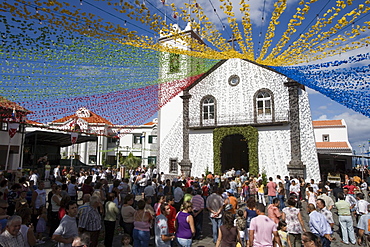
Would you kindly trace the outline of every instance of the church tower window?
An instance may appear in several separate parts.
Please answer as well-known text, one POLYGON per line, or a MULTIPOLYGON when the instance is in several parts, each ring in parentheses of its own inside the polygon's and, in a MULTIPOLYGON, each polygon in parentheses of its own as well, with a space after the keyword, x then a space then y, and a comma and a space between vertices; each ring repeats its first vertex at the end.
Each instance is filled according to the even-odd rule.
POLYGON ((254 106, 255 122, 273 122, 275 121, 274 102, 274 96, 271 90, 264 88, 259 90, 254 94, 254 106))
POLYGON ((169 72, 172 73, 176 73, 180 71, 180 54, 176 54, 170 53, 169 68, 169 72))

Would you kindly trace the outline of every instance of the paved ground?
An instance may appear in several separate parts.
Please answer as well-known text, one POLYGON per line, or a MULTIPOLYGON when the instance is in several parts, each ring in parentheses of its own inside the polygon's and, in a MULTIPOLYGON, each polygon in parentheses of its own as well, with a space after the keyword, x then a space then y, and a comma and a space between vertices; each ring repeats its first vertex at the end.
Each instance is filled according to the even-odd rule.
MULTIPOLYGON (((194 247, 209 247, 214 246, 212 236, 212 225, 209 219, 208 212, 204 213, 203 226, 203 234, 204 238, 202 240, 194 241, 193 244, 194 247)), ((340 231, 338 221, 338 217, 335 210, 333 210, 334 219, 336 224, 334 228, 334 236, 336 240, 332 242, 331 246, 336 247, 343 247, 348 245, 341 243, 341 239, 339 233, 340 231)), ((113 247, 118 247, 122 246, 121 241, 122 236, 119 232, 120 228, 117 222, 115 231, 119 233, 117 233, 114 238, 113 247)), ((301 213, 307 229, 309 229, 307 223, 309 219, 308 215, 306 211, 306 207, 307 203, 303 202, 301 213)), ((49 240, 45 242, 47 243, 36 245, 41 246, 50 247, 55 245, 55 243, 49 240)), ((151 238, 150 246, 154 246, 154 240, 155 239, 151 238)), ((103 239, 99 244, 99 246, 104 246, 103 239)), ((242 204, 241 207, 245 207, 242 204)))

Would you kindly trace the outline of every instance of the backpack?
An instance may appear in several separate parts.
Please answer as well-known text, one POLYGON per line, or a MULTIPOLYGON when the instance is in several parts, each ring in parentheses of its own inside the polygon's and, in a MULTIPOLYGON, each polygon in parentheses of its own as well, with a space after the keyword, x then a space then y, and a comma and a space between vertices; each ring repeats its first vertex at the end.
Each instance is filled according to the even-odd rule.
POLYGON ((239 215, 236 219, 236 226, 239 231, 244 231, 246 227, 246 219, 243 217, 239 217, 239 215))

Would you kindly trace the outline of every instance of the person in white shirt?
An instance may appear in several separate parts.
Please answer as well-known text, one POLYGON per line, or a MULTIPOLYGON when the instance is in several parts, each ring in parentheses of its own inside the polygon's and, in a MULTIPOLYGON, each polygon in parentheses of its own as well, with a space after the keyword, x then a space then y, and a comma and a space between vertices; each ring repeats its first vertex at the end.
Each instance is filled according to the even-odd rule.
POLYGON ((356 196, 357 201, 356 214, 356 219, 358 223, 360 217, 363 215, 368 213, 367 210, 367 208, 369 204, 370 203, 365 200, 364 199, 364 194, 362 193, 357 193, 356 196))
POLYGON ((36 185, 37 187, 38 175, 35 173, 37 172, 30 171, 30 175, 29 179, 30 181, 34 181, 34 185, 36 185))
POLYGON ((60 178, 60 165, 56 166, 58 167, 55 167, 53 171, 55 181, 59 176, 60 178))
POLYGON ((318 189, 319 190, 317 183, 316 185, 314 179, 311 179, 311 186, 313 189, 314 193, 318 193, 318 189))
POLYGON ((297 181, 293 180, 292 179, 291 184, 289 189, 290 193, 294 193, 297 197, 298 199, 299 197, 300 189, 300 185, 295 182, 297 181))

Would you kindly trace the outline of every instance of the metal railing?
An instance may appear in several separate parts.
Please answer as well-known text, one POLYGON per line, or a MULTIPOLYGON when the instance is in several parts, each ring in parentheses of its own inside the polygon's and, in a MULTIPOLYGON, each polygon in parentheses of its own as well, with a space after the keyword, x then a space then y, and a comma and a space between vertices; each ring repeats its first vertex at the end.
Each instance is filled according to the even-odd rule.
POLYGON ((256 125, 261 124, 265 125, 270 123, 272 124, 286 122, 290 121, 289 114, 288 110, 282 112, 275 112, 271 115, 259 115, 256 117, 252 115, 245 116, 241 115, 235 115, 231 114, 227 115, 216 115, 216 119, 206 120, 201 120, 199 115, 194 117, 190 117, 189 122, 189 128, 206 127, 215 127, 235 125, 256 125))

